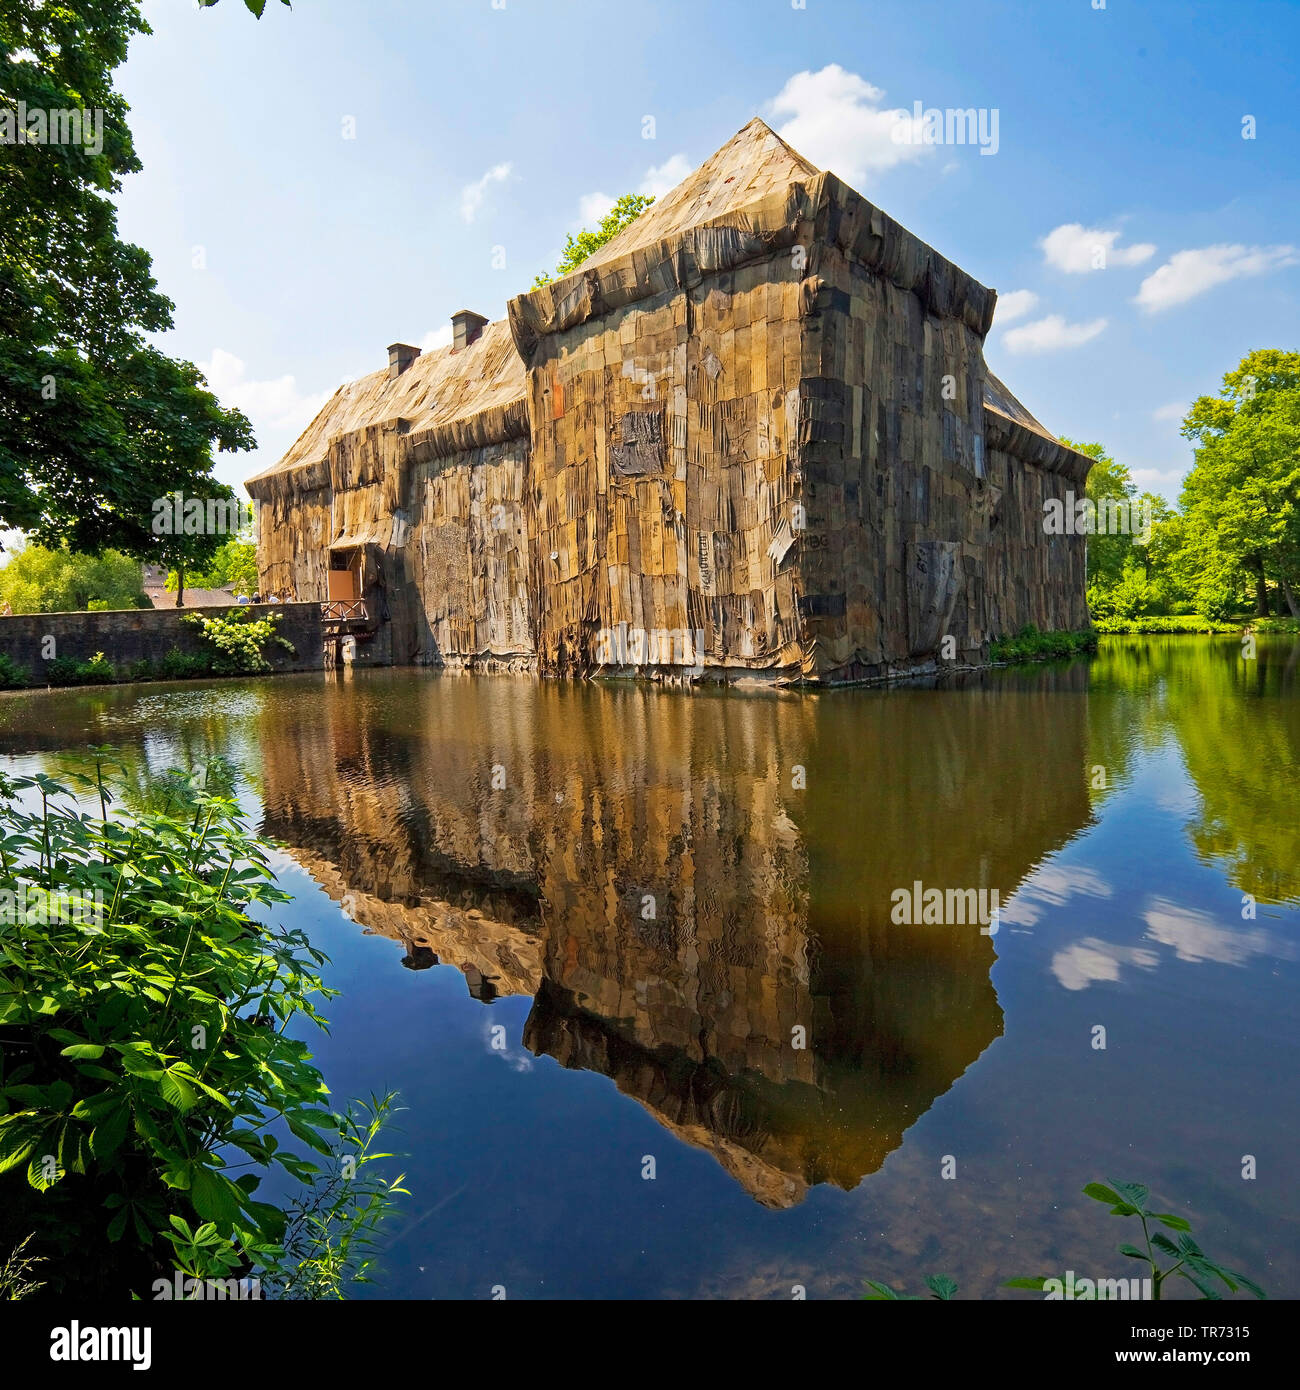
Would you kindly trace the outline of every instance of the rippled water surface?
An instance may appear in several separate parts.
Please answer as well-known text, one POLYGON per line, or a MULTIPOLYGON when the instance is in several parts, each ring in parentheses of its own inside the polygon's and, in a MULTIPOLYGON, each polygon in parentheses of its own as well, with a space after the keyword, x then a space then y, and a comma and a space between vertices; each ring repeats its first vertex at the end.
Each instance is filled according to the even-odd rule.
POLYGON ((1107 639, 1092 662, 985 674, 947 687, 807 694, 701 694, 392 671, 0 696, 0 748, 9 770, 58 769, 87 744, 114 744, 134 775, 223 753, 243 766, 250 813, 284 849, 275 862, 295 901, 283 909, 330 954, 332 1033, 312 1043, 337 1099, 395 1087, 405 1107, 395 1139, 412 1194, 390 1225, 377 1294, 390 1297, 543 1296, 854 1296, 867 1276, 914 1290, 925 1272, 951 1272, 967 1295, 1002 1296, 1001 1279, 1065 1270, 1128 1276, 1113 1248, 1134 1234, 1078 1192, 1094 1178, 1138 1179, 1189 1220, 1210 1252, 1251 1274, 1275 1296, 1299 1297, 1295 990, 1300 919, 1300 643, 1265 638, 1249 663, 1233 638, 1107 639), (917 885, 998 894, 996 927, 899 923, 896 895, 917 885))

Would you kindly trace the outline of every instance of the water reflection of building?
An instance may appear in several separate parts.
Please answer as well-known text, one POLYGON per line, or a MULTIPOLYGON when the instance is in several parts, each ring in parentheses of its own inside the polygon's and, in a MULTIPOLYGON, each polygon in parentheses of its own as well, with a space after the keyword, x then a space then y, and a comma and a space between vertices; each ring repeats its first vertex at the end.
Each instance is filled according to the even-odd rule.
POLYGON ((403 944, 407 967, 436 961, 460 967, 476 997, 533 996, 523 1041, 533 1052, 606 1075, 685 1141, 706 1149, 761 1203, 789 1206, 819 1181, 850 1187, 880 1166, 911 1126, 1001 1032, 1001 1012, 989 978, 994 943, 976 927, 898 926, 890 921, 890 891, 913 882, 1011 891, 1042 856, 1074 834, 1087 819, 1084 675, 1065 673, 987 692, 917 690, 820 698, 702 696, 447 677, 331 685, 309 719, 296 705, 267 716, 263 749, 267 832, 278 837, 359 924, 403 944))

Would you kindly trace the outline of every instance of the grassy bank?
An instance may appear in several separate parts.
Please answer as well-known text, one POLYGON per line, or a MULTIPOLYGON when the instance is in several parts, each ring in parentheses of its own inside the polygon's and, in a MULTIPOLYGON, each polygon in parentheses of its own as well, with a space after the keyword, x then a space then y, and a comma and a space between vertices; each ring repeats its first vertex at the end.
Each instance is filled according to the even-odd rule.
POLYGON ((1173 615, 1169 616, 1143 616, 1128 618, 1111 617, 1096 620, 1095 626, 1098 633, 1106 635, 1142 634, 1198 634, 1239 633, 1244 625, 1240 622, 1214 620, 1200 615, 1173 615))
POLYGON ((1098 635, 1092 630, 1042 632, 1032 625, 1026 625, 1017 635, 996 640, 990 644, 990 659, 999 663, 1033 662, 1073 657, 1096 651, 1098 635))

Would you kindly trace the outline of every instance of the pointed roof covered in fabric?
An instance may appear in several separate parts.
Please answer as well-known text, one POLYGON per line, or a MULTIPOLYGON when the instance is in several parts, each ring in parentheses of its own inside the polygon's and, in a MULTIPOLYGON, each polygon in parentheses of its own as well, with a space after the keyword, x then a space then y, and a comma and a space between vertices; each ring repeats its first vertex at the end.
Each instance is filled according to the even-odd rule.
MULTIPOLYGON (((406 431, 423 434, 424 451, 432 456, 527 432, 526 367, 540 338, 649 295, 678 289, 711 273, 732 268, 814 235, 834 240, 879 273, 915 293, 935 312, 960 318, 983 336, 991 324, 996 295, 849 187, 796 152, 757 116, 703 163, 567 276, 511 300, 508 319, 490 323, 467 349, 441 348, 422 354, 395 378, 384 368, 339 388, 280 461, 249 479, 249 490, 257 497, 275 476, 325 462, 331 441, 358 428, 401 420, 406 431)), ((984 406, 991 422, 991 440, 1042 466, 1072 473, 1083 458, 1061 445, 991 373, 984 406)))
POLYGON ((472 344, 460 351, 448 346, 423 352, 395 378, 386 367, 339 387, 279 462, 248 479, 249 492, 258 496, 258 486, 274 475, 323 460, 333 439, 367 426, 401 420, 411 435, 443 436, 454 449, 526 432, 525 375, 505 319, 489 324, 472 344))
POLYGON ((643 214, 581 264, 580 270, 592 270, 635 251, 670 240, 694 226, 742 209, 775 193, 783 194, 791 182, 812 180, 822 171, 798 154, 757 116, 684 180, 654 202, 643 214))
POLYGON ((509 305, 511 329, 524 363, 530 363, 541 339, 644 298, 699 284, 704 276, 733 270, 797 245, 832 244, 906 291, 915 292, 931 313, 960 320, 983 337, 991 323, 995 294, 836 177, 800 155, 759 118, 754 118, 696 170, 604 246, 563 277, 513 299, 509 305))

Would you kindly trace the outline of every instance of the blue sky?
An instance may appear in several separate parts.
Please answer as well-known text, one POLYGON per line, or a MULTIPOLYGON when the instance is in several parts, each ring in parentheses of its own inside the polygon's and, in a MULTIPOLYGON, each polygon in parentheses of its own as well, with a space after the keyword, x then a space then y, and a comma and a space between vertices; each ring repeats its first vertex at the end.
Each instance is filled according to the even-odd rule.
POLYGON ((389 342, 438 343, 461 306, 498 318, 539 269, 552 268, 566 236, 623 191, 664 191, 759 114, 818 166, 829 168, 1005 298, 985 349, 990 366, 1052 431, 1106 444, 1143 485, 1175 498, 1191 454, 1177 430, 1183 408, 1254 347, 1300 348, 1300 6, 1293 0, 1179 0, 868 0, 309 0, 270 6, 259 23, 235 0, 201 13, 185 0, 145 0, 154 34, 136 39, 120 78, 145 172, 128 180, 121 199, 121 232, 150 251, 161 287, 177 304, 167 351, 202 363, 220 397, 250 414, 260 441, 257 455, 222 456, 218 474, 235 483, 275 460, 339 383, 384 365, 389 342), (969 145, 904 145, 890 137, 894 110, 921 107, 997 111, 997 153, 969 145))

